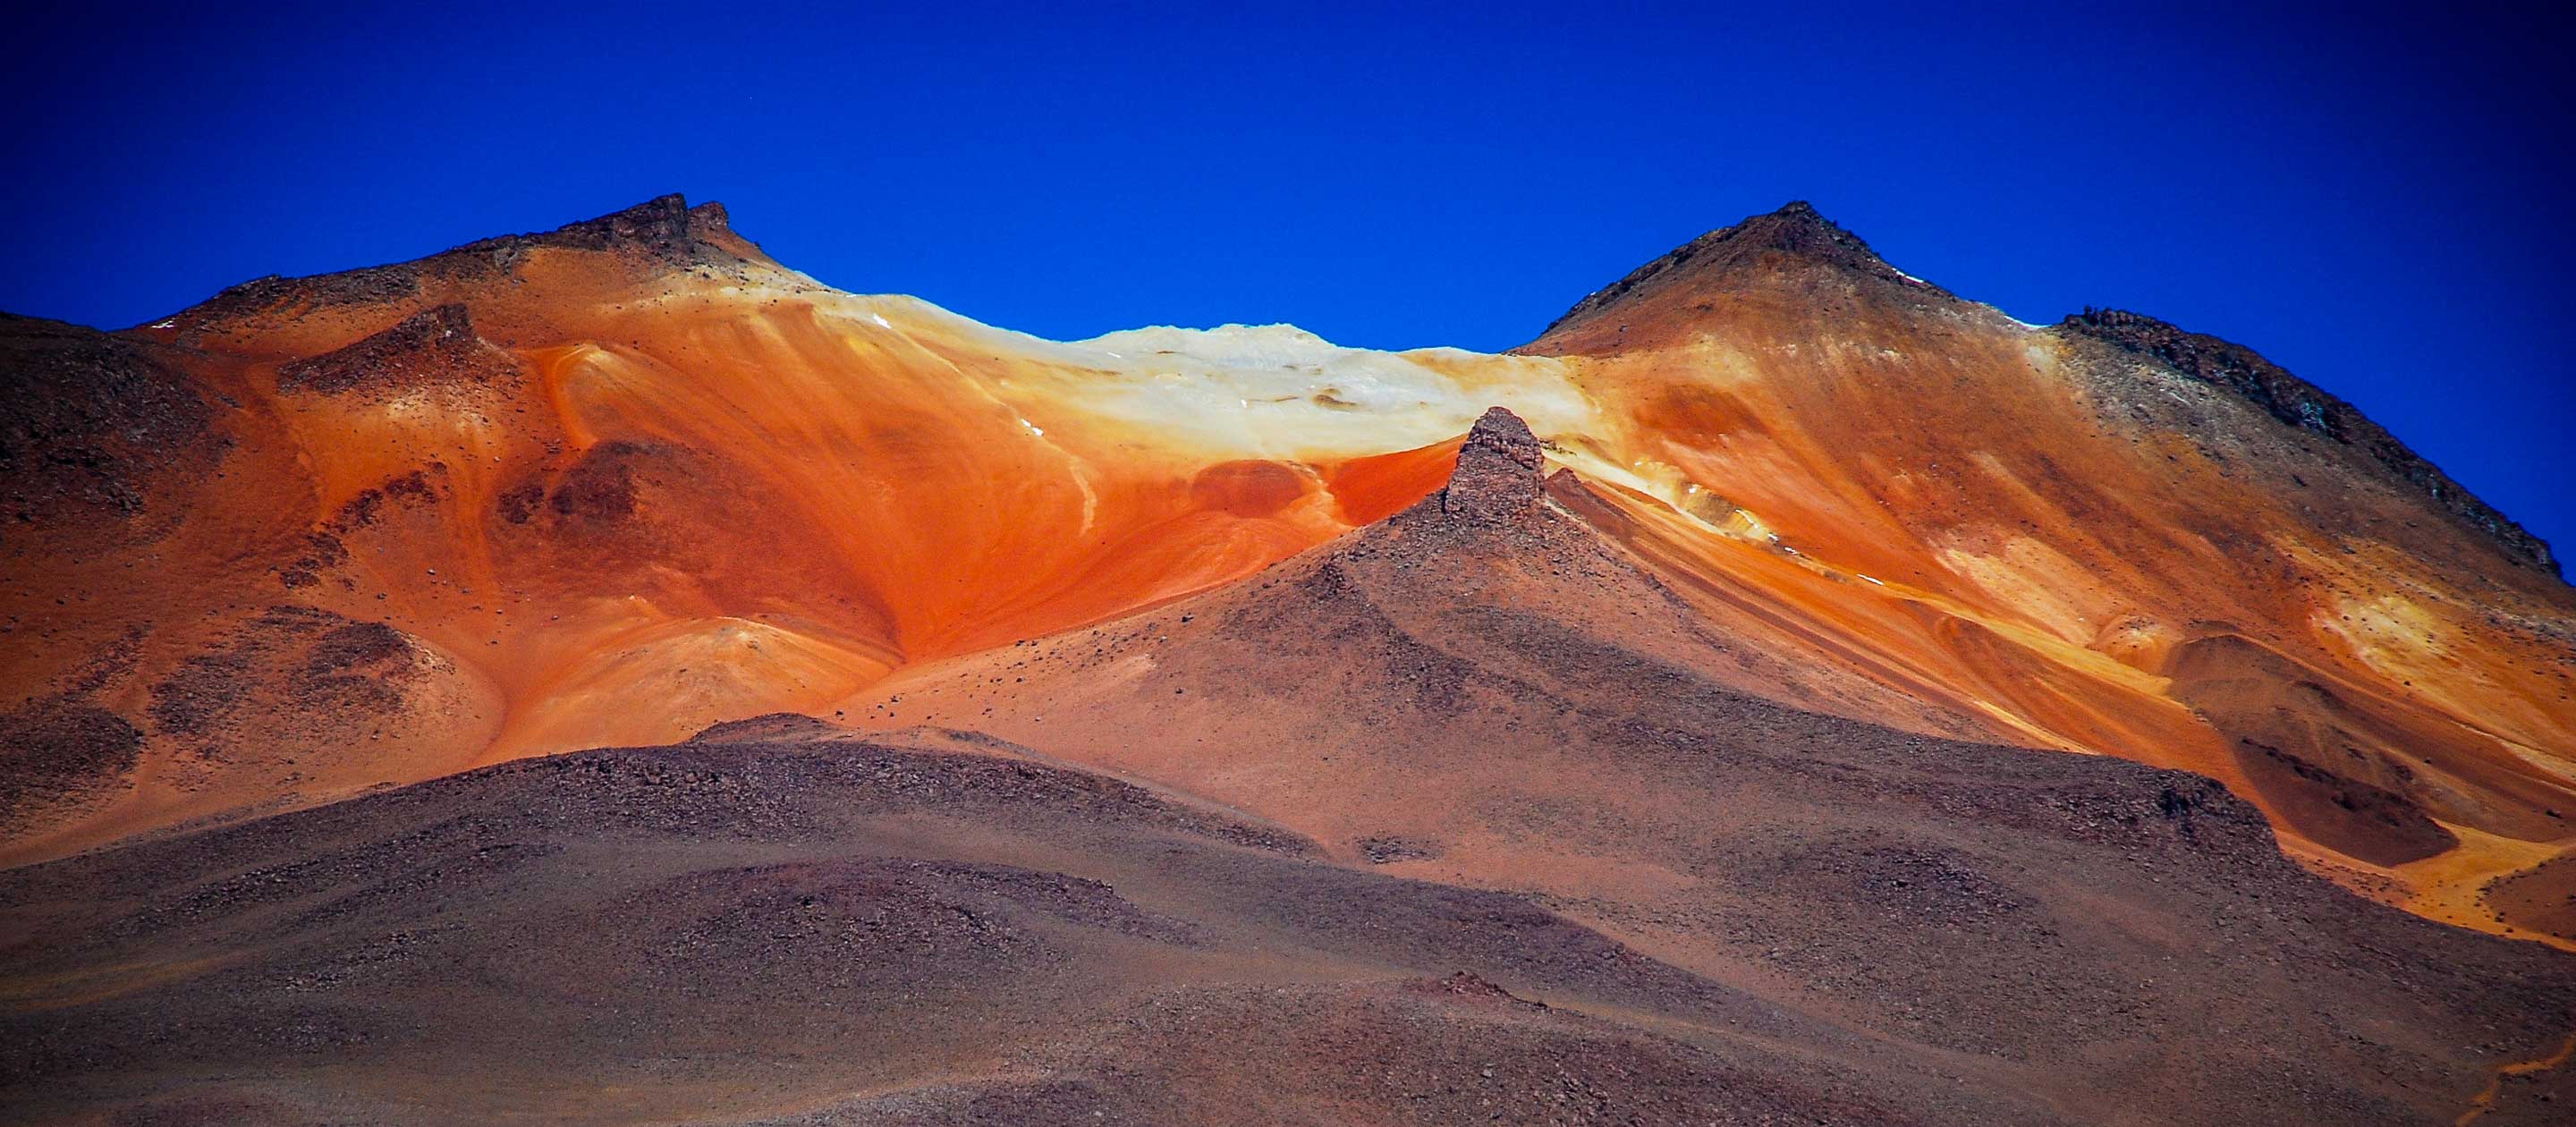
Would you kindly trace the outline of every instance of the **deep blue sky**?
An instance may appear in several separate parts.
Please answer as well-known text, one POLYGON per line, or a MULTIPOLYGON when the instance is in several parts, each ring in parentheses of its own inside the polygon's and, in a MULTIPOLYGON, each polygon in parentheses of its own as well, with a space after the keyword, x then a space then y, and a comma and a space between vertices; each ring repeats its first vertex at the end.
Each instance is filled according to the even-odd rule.
POLYGON ((1345 344, 1499 349, 1523 342, 1585 292, 1702 231, 1804 197, 1908 271, 2037 322, 2091 303, 2137 309, 2245 343, 2358 405, 2475 490, 2566 550, 2576 550, 2571 371, 2571 98, 2554 86, 2572 43, 2552 17, 2383 11, 2048 7, 1964 17, 1919 3, 1812 15, 1787 6, 1635 8, 1557 3, 1522 8, 1194 11, 1090 3, 1013 8, 627 4, 603 15, 527 3, 385 12, 265 5, 148 11, 95 3, 16 25, 0 192, 15 233, 0 246, 0 309, 118 327, 154 319, 243 279, 402 260, 485 235, 551 227, 670 191, 728 203, 738 227, 783 261, 847 290, 911 292, 985 321, 1061 339, 1143 324, 1292 321, 1345 344))

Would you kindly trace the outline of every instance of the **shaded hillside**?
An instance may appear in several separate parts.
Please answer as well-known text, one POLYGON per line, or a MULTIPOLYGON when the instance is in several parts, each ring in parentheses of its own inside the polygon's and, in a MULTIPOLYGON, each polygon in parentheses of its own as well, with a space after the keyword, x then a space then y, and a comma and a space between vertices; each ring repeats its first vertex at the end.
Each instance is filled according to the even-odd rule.
POLYGON ((2346 402, 2297 377, 2244 347, 2128 311, 2090 309, 2065 319, 2060 327, 2151 357, 2187 375, 2234 391, 2285 424, 2312 430, 2360 450, 2388 472, 2420 490, 2439 507, 2493 541, 2507 556, 2555 576, 2560 570, 2548 544, 2484 502, 2346 402))
POLYGON ((1657 962, 1520 899, 1318 864, 1311 843, 1271 828, 1198 811, 1122 783, 1034 763, 989 740, 937 751, 800 731, 658 749, 589 752, 512 765, 248 825, 26 869, 0 877, 9 1000, 0 1015, 0 1095, 21 1115, 117 1108, 145 1120, 305 1123, 367 1119, 621 1121, 685 1111, 686 1122, 1294 1122, 1321 1114, 1415 1123, 1613 1119, 1883 1123, 2051 1122, 2037 1106, 1995 1094, 1913 1098, 1935 1080, 1849 1036, 1657 962))

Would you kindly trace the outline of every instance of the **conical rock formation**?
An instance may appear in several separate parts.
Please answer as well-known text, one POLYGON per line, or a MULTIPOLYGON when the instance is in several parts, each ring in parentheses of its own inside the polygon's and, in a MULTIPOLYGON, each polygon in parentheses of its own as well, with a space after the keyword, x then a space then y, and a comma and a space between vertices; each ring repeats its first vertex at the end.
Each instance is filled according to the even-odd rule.
POLYGON ((1525 517, 1536 508, 1541 491, 1543 459, 1539 442, 1522 419, 1504 407, 1490 407, 1477 421, 1460 451, 1457 466, 1441 495, 1441 507, 1446 513, 1474 521, 1505 522, 1525 517))

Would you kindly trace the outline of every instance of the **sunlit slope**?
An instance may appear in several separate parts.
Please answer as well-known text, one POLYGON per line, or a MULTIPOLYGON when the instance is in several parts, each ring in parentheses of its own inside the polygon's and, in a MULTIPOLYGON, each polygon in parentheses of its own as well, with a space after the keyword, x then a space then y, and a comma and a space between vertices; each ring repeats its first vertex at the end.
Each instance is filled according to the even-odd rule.
POLYGON ((1994 719, 2032 743, 2113 754, 2208 773, 2262 806, 2303 855, 2396 878, 2395 888, 2356 871, 2340 875, 2445 917, 2500 928, 2478 903, 2461 855, 2543 857, 2566 850, 2576 734, 2576 602, 2542 546, 2342 403, 2236 347, 2123 314, 2090 315, 2040 330, 1891 269, 1851 235, 1796 205, 1705 237, 1583 304, 1527 351, 1576 360, 1578 383, 1629 422, 1631 464, 1680 483, 1681 500, 1608 491, 1622 531, 1684 591, 1712 605, 1802 623, 1827 650, 1870 656, 1885 678, 1994 719))
POLYGON ((5 586, 7 737, 17 752, 7 859, 47 855, 190 818, 583 746, 667 742, 719 720, 781 710, 830 713, 893 671, 998 650, 1224 584, 1403 509, 1447 480, 1458 438, 1489 404, 1513 408, 1584 487, 1551 493, 1651 574, 1685 616, 1761 644, 1758 663, 1703 675, 1799 707, 1926 733, 2122 756, 2211 774, 2265 809, 2293 849, 2356 887, 2498 929, 2478 887, 2565 851, 2576 721, 2567 698, 2576 605, 2534 541, 2341 411, 2229 353, 2112 318, 2033 328, 1900 273, 1803 206, 1711 234, 1588 300, 1521 355, 1343 350, 1293 328, 1145 329, 1063 344, 989 327, 910 298, 845 295, 777 264, 731 231, 721 210, 668 199, 548 234, 489 240, 411 264, 244 286, 163 322, 114 335, 28 328, 28 356, 90 349, 98 416, 45 422, 61 473, 22 474, 5 586))
POLYGON ((988 328, 914 300, 843 295, 777 266, 723 229, 721 213, 668 201, 600 222, 619 228, 589 241, 542 235, 400 267, 399 277, 260 282, 127 336, 159 350, 172 380, 209 404, 205 459, 148 475, 142 510, 48 513, 47 524, 110 528, 122 543, 34 535, 14 545, 8 608, 43 644, 9 647, 8 683, 36 687, 22 711, 40 729, 65 708, 103 708, 126 716, 140 743, 130 780, 34 800, 10 853, 31 857, 234 806, 435 775, 485 761, 603 744, 668 742, 722 718, 819 707, 906 663, 1057 631, 1241 576, 1412 502, 1447 476, 1446 450, 1490 398, 1528 398, 1561 428, 1578 429, 1582 404, 1555 361, 1436 352, 1395 356, 1347 352, 1293 329, 1148 330, 1070 346, 988 328), (425 670, 391 679, 363 722, 319 724, 328 710, 285 710, 259 748, 220 749, 151 715, 191 684, 184 670, 248 630, 264 654, 281 646, 260 623, 276 604, 391 626, 425 670))

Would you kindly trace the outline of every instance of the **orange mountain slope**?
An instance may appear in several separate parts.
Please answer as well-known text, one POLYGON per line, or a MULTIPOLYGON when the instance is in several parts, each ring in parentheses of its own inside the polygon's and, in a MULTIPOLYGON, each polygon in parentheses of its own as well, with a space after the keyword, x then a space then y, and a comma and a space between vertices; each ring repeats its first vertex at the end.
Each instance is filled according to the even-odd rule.
MULTIPOLYGON (((1802 204, 1710 234, 1594 296, 1514 355, 1344 350, 1287 326, 1139 330, 1062 344, 988 327, 910 298, 845 295, 776 263, 732 231, 721 208, 666 198, 605 218, 349 274, 252 282, 156 324, 111 334, 16 318, 0 325, 8 488, 0 863, 59 855, 141 832, 586 746, 672 742, 711 723, 780 710, 919 719, 892 697, 972 667, 998 678, 1017 648, 1227 584, 1393 514, 1442 486, 1468 424, 1497 403, 1527 419, 1560 479, 1548 501, 1612 543, 1659 602, 1600 616, 1730 639, 1721 660, 1676 639, 1671 657, 1742 693, 1922 734, 2118 756, 2210 774, 2265 811, 2294 855, 2353 887, 2471 927, 2550 931, 2576 804, 2576 602, 2541 546, 2346 406, 2237 347, 2120 313, 2033 328, 1898 272, 1802 204), (2504 916, 2481 892, 2516 873, 2504 916)), ((937 721, 1024 736, 1047 707, 1034 691, 937 721)), ((1205 782, 1205 763, 1128 764, 1205 782)))

